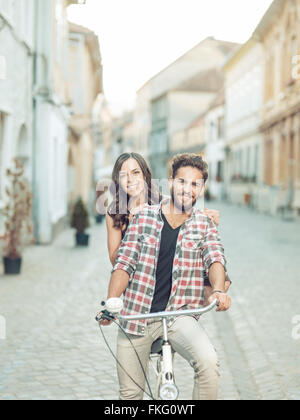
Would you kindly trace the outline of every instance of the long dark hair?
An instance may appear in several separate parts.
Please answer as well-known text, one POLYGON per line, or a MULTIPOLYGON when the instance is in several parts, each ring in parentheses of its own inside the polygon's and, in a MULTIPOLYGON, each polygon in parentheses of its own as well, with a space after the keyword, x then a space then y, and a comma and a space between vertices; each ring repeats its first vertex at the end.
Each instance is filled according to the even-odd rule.
POLYGON ((162 200, 162 196, 159 192, 152 178, 152 174, 150 169, 144 158, 140 154, 134 153, 123 153, 117 160, 114 166, 112 177, 112 183, 110 189, 110 191, 113 196, 113 201, 108 208, 108 213, 113 219, 115 228, 122 230, 122 226, 125 226, 125 231, 122 231, 123 236, 129 224, 129 219, 130 213, 128 208, 128 204, 130 199, 129 195, 125 192, 120 184, 120 180, 119 178, 121 169, 125 161, 131 158, 136 160, 142 171, 147 188, 147 193, 148 197, 146 202, 150 205, 158 204, 162 200))

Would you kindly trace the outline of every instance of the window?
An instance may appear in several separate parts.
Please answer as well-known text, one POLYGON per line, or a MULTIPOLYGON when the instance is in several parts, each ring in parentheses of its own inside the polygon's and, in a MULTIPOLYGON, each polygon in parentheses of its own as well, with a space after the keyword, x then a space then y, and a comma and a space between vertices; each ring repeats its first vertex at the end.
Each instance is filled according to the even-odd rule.
POLYGON ((266 61, 265 76, 265 102, 267 102, 274 98, 274 65, 275 67, 274 51, 270 50, 268 53, 266 61))
POLYGON ((258 181, 260 179, 259 170, 259 155, 260 149, 258 143, 255 147, 255 151, 254 166, 254 176, 256 181, 258 181))
POLYGON ((240 176, 244 176, 244 150, 241 149, 239 152, 239 174, 240 176))
POLYGON ((166 124, 167 114, 167 104, 166 97, 164 97, 152 102, 152 107, 151 111, 152 115, 152 125, 155 129, 156 125, 160 125, 160 127, 162 123, 164 125, 166 124))
POLYGON ((294 63, 297 62, 297 57, 299 53, 298 48, 297 41, 297 37, 295 36, 294 35, 292 39, 291 50, 291 61, 290 65, 291 65, 290 71, 291 71, 290 77, 291 79, 295 79, 294 75, 293 66, 294 63))
POLYGON ((248 179, 251 175, 250 170, 251 172, 251 147, 248 147, 246 153, 246 177, 248 177, 248 179))
POLYGON ((224 166, 224 162, 220 161, 218 161, 217 164, 217 168, 216 181, 218 182, 222 182, 223 180, 224 166))
POLYGON ((271 140, 267 140, 265 144, 265 183, 268 185, 272 186, 273 184, 273 164, 274 152, 274 148, 273 141, 271 140))
POLYGON ((290 142, 289 147, 289 178, 292 178, 294 181, 295 179, 295 174, 296 176, 295 167, 295 138, 294 134, 291 134, 289 141, 290 142))
POLYGON ((280 151, 279 160, 280 158, 279 165, 279 179, 281 183, 285 183, 286 182, 287 174, 287 146, 286 137, 284 136, 282 136, 280 143, 280 151))
POLYGON ((209 131, 209 141, 212 142, 215 140, 215 125, 214 121, 212 121, 210 122, 209 131))
POLYGON ((218 119, 218 139, 223 139, 224 137, 224 116, 219 116, 218 119))

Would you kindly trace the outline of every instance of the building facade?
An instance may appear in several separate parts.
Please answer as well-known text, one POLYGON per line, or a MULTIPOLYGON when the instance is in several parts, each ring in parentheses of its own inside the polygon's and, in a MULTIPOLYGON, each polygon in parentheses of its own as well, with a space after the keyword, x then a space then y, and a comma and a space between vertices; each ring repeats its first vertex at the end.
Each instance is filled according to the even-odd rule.
POLYGON ((113 150, 113 116, 107 100, 104 94, 100 94, 96 100, 93 112, 93 122, 96 141, 94 172, 94 177, 97 182, 101 180, 111 178, 114 163, 113 158, 116 150, 113 150))
POLYGON ((236 204, 252 204, 258 206, 260 201, 259 197, 262 181, 261 155, 262 151, 262 136, 260 130, 260 126, 262 122, 263 78, 263 52, 261 44, 251 37, 230 59, 224 67, 225 79, 225 95, 226 111, 225 116, 226 150, 225 185, 227 199, 236 204))
POLYGON ((72 4, 80 3, 76 0, 36 0, 35 5, 36 16, 35 31, 35 62, 33 91, 34 99, 34 157, 33 166, 34 180, 33 184, 34 200, 35 235, 38 243, 49 243, 57 233, 65 227, 68 222, 68 203, 67 199, 68 185, 67 163, 68 157, 68 140, 70 113, 70 97, 68 81, 69 75, 69 30, 67 18, 67 7, 72 4))
POLYGON ((70 95, 71 116, 69 123, 68 154, 68 199, 70 207, 79 196, 92 209, 95 196, 94 161, 97 138, 94 130, 96 121, 94 119, 93 115, 95 103, 98 96, 102 91, 102 66, 99 41, 97 36, 93 32, 88 29, 73 23, 69 23, 69 74, 68 83, 70 95))
POLYGON ((220 200, 224 199, 225 193, 225 163, 226 155, 225 122, 225 93, 224 88, 222 88, 210 106, 205 116, 206 136, 206 160, 209 166, 209 175, 208 186, 211 197, 220 200))
MULTIPOLYGON (((25 7, 24 1, 16 1, 0 0, 0 7, 0 207, 4 206, 7 199, 5 189, 7 180, 6 175, 7 168, 11 166, 13 158, 18 157, 24 165, 26 178, 32 183, 33 137, 33 123, 32 90, 34 62, 34 40, 35 0, 28 0, 25 7)), ((0 220, 0 237, 3 227, 0 220)))
MULTIPOLYGON (((207 107, 220 87, 215 81, 215 75, 227 56, 237 48, 237 44, 216 40, 210 37, 200 43, 151 79, 138 92, 137 107, 141 107, 136 112, 138 123, 137 135, 142 137, 137 139, 137 143, 148 144, 149 154, 148 158, 155 178, 165 179, 168 175, 168 163, 172 155, 171 150, 175 149, 171 143, 176 132, 184 131, 207 107), (203 80, 207 82, 204 87, 203 80)), ((186 147, 182 144, 181 148, 186 147)))
POLYGON ((264 188, 262 192, 264 197, 265 209, 273 214, 284 208, 289 208, 296 215, 300 215, 300 0, 275 0, 270 7, 254 32, 254 36, 262 44, 264 61, 264 84, 261 131, 263 138, 262 159, 263 157, 263 174, 264 188))

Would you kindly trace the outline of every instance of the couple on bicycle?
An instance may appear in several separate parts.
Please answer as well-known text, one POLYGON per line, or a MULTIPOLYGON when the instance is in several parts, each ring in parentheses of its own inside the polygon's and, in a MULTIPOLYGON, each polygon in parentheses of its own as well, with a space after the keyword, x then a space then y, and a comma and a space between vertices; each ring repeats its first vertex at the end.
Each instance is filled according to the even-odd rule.
MULTIPOLYGON (((218 311, 225 311, 230 308, 231 300, 227 293, 231 283, 226 271, 226 261, 222 244, 216 227, 219 223, 219 212, 212 210, 197 210, 196 203, 203 196, 208 174, 208 166, 198 154, 183 154, 175 156, 172 162, 172 172, 170 180, 170 197, 162 197, 154 185, 149 167, 143 158, 138 153, 122 154, 117 161, 113 171, 114 199, 107 211, 108 246, 110 258, 113 268, 109 286, 108 298, 124 296, 124 304, 123 315, 144 314, 198 308, 216 299, 220 302, 218 311)), ((187 360, 195 371, 193 396, 193 400, 216 400, 218 393, 219 368, 217 355, 197 316, 181 316, 168 322, 169 341, 176 352, 187 360)), ((143 400, 143 389, 145 385, 145 377, 139 361, 131 344, 125 334, 121 330, 118 335, 117 356, 121 366, 125 366, 136 383, 118 366, 121 400, 143 400)), ((146 371, 152 345, 162 334, 161 321, 155 320, 121 321, 122 328, 129 336, 146 371)), ((102 320, 100 325, 110 325, 110 321, 102 320)))

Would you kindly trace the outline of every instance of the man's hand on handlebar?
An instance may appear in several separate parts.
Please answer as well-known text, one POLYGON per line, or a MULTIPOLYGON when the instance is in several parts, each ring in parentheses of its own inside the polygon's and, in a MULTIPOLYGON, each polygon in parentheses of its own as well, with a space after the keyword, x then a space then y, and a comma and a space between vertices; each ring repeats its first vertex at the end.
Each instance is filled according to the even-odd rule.
POLYGON ((217 292, 215 292, 208 298, 208 302, 211 303, 216 299, 219 301, 217 312, 223 311, 227 311, 231 306, 231 298, 225 293, 217 292))
POLYGON ((109 326, 114 322, 112 321, 104 320, 100 320, 99 323, 101 326, 109 326))
POLYGON ((108 320, 108 319, 101 318, 103 315, 103 311, 100 311, 97 315, 97 317, 98 321, 101 326, 110 326, 113 322, 112 320, 108 320))
POLYGON ((105 303, 103 300, 102 304, 105 308, 104 310, 100 311, 97 315, 96 319, 102 327, 103 326, 108 326, 112 324, 113 320, 115 320, 115 315, 120 313, 122 311, 123 307, 123 300, 118 297, 111 297, 113 298, 109 298, 105 303))

